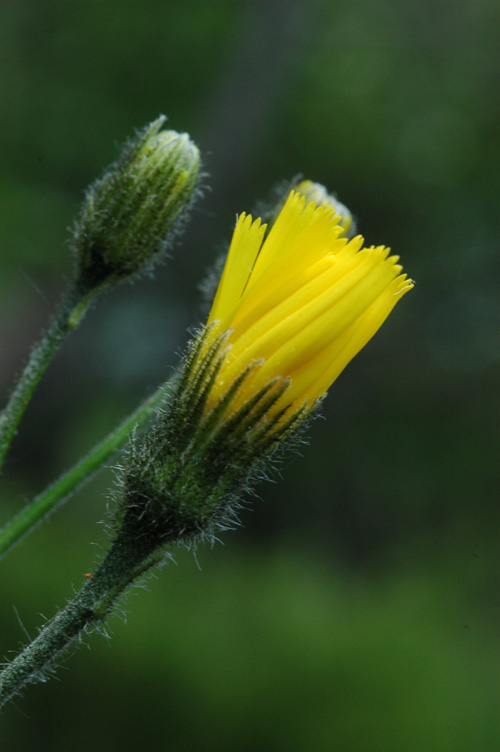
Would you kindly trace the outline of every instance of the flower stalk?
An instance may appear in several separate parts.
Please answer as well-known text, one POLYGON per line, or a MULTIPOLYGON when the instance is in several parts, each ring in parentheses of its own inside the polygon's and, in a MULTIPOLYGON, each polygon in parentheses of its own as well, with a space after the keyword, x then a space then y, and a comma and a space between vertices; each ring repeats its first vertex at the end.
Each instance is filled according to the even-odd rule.
POLYGON ((29 504, 15 517, 0 530, 0 560, 22 539, 51 515, 55 509, 68 501, 73 495, 80 488, 98 472, 104 464, 125 442, 132 431, 139 429, 154 415, 158 406, 168 400, 173 383, 169 382, 160 387, 135 410, 116 428, 73 467, 65 473, 29 504))
POLYGON ((38 636, 9 664, 0 673, 0 707, 17 694, 30 682, 45 680, 55 668, 55 663, 77 638, 100 626, 117 600, 130 583, 143 574, 161 558, 152 551, 152 547, 147 540, 131 539, 125 526, 120 534, 116 537, 103 561, 74 598, 43 628, 38 636))
POLYGON ((27 363, 11 394, 6 406, 0 414, 0 468, 2 465, 19 423, 36 388, 45 371, 64 340, 79 324, 96 291, 83 290, 79 285, 75 285, 66 295, 60 307, 39 342, 33 347, 27 363))

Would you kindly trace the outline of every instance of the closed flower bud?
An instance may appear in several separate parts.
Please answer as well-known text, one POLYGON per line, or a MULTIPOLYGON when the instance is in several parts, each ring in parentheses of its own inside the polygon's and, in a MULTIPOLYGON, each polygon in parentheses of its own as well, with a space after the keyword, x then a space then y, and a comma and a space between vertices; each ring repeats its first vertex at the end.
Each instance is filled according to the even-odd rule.
POLYGON ((91 290, 105 283, 114 282, 148 271, 166 250, 171 235, 179 225, 179 221, 194 196, 199 176, 200 160, 198 149, 186 134, 160 130, 165 121, 163 115, 148 126, 126 145, 117 161, 88 189, 82 211, 73 233, 73 247, 76 257, 78 283, 85 289, 91 290))
POLYGON ((310 202, 293 190, 268 234, 260 220, 242 214, 237 223, 225 265, 206 328, 192 344, 172 401, 149 435, 132 447, 124 482, 126 499, 121 513, 134 530, 164 540, 184 540, 225 527, 233 519, 242 490, 264 474, 271 454, 295 436, 340 372, 377 331, 400 298, 413 286, 386 247, 363 247, 363 237, 346 238, 335 209, 310 202))
POLYGON ((321 206, 333 209, 340 217, 339 224, 342 229, 344 234, 349 238, 353 237, 356 232, 356 227, 351 213, 348 208, 335 197, 329 193, 326 188, 322 185, 309 180, 303 180, 294 189, 305 197, 307 203, 314 201, 317 206, 321 206))

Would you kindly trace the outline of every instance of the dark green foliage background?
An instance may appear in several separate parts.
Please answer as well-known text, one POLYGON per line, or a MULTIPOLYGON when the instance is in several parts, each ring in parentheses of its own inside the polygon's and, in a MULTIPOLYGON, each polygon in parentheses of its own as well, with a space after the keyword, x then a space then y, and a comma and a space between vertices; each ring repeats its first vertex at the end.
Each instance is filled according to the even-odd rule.
MULTIPOLYGON (((305 750, 347 752, 497 752, 500 738, 499 475, 500 250, 499 246, 500 144, 500 7, 497 1, 321 0, 174 3, 149 0, 4 0, 0 9, 0 214, 0 378, 3 397, 72 271, 66 238, 86 185, 117 155, 117 143, 164 111, 172 128, 189 131, 205 155, 208 189, 171 261, 151 279, 117 289, 94 309, 54 362, 26 415, 1 478, 0 524, 91 446, 170 373, 189 327, 201 321, 197 284, 230 235, 236 213, 250 208, 280 180, 302 173, 327 185, 354 211, 368 243, 390 244, 418 285, 335 385, 302 453, 286 462, 278 484, 262 486, 238 532, 224 535, 224 545, 187 554, 127 600, 127 622, 111 620, 112 641, 94 635, 91 651, 79 650, 47 686, 32 687, 0 716, 1 749, 43 752, 134 750, 305 750)), ((107 470, 2 562, 0 655, 7 655, 83 582, 106 538, 102 524, 112 472, 107 470)))

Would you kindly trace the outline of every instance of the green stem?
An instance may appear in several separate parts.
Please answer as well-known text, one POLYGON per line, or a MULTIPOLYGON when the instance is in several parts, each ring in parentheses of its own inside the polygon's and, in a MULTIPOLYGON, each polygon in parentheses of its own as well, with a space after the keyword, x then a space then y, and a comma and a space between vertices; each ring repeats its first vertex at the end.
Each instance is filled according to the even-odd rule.
POLYGON ((6 406, 0 415, 0 467, 1 467, 22 416, 36 387, 49 364, 65 338, 69 333, 77 327, 91 299, 97 291, 88 292, 75 285, 66 295, 58 311, 52 320, 46 332, 32 349, 28 362, 14 388, 6 406))
POLYGON ((55 666, 54 662, 74 641, 79 635, 94 628, 103 622, 117 599, 134 579, 141 575, 162 557, 155 552, 155 545, 146 539, 139 540, 122 529, 113 542, 105 558, 77 595, 43 628, 37 638, 30 643, 0 674, 0 707, 19 692, 26 684, 47 678, 47 670, 53 670, 55 666))
POLYGON ((37 497, 4 527, 0 532, 0 559, 23 537, 33 530, 40 522, 47 518, 54 509, 68 500, 76 490, 80 487, 101 468, 104 463, 126 440, 132 430, 143 425, 153 414, 156 408, 167 397, 174 382, 170 382, 161 386, 101 442, 92 449, 88 454, 37 497))

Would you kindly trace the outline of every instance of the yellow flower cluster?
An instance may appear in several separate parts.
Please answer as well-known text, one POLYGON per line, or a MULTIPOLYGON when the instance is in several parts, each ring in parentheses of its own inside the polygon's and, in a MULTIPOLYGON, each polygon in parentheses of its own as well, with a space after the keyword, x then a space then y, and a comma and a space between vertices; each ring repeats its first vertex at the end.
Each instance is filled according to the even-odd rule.
POLYGON ((208 410, 219 402, 231 385, 251 362, 259 364, 243 382, 227 410, 231 414, 277 376, 289 383, 285 393, 273 408, 273 413, 289 404, 294 413, 305 406, 307 410, 325 393, 344 368, 378 330, 396 303, 414 285, 402 272, 397 256, 391 256, 384 246, 364 248, 361 235, 348 240, 338 212, 327 206, 310 202, 300 193, 293 190, 268 233, 259 219, 243 214, 238 219, 223 272, 208 320, 210 341, 224 332, 229 332, 224 359, 207 403, 208 410))

